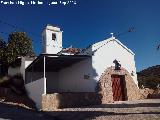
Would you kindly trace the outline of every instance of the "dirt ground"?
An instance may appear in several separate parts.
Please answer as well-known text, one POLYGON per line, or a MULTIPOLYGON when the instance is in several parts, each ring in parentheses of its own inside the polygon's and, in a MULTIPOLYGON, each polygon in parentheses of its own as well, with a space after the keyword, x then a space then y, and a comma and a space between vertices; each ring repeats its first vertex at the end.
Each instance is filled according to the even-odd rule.
POLYGON ((110 104, 99 105, 90 107, 78 108, 73 108, 59 109, 56 113, 56 111, 49 113, 53 116, 55 116, 60 120, 160 120, 160 99, 148 99, 144 100, 140 100, 136 101, 129 102, 131 101, 121 101, 110 104))
POLYGON ((49 115, 43 112, 39 112, 34 110, 23 108, 25 107, 21 107, 16 105, 11 105, 3 103, 0 103, 0 120, 56 120, 54 119, 55 117, 49 115))
POLYGON ((11 105, 3 104, 5 103, 0 103, 0 120, 160 120, 160 99, 148 99, 144 100, 134 101, 131 102, 127 101, 123 102, 125 101, 116 102, 111 104, 107 104, 94 106, 79 108, 71 108, 59 109, 56 111, 41 112, 27 109, 24 108, 11 105))

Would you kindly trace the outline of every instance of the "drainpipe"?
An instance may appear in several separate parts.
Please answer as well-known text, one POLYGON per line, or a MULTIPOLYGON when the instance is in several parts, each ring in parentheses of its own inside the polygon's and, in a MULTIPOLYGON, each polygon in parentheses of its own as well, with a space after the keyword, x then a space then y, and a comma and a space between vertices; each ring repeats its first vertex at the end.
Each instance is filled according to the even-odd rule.
POLYGON ((46 68, 45 55, 44 57, 44 76, 43 74, 44 82, 44 94, 46 94, 46 68))

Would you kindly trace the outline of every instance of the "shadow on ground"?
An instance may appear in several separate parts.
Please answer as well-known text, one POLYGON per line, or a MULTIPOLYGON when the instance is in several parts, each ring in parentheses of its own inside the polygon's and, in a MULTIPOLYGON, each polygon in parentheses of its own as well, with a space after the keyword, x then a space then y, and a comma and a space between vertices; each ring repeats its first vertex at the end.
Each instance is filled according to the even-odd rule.
MULTIPOLYGON (((156 114, 154 115, 160 114, 160 112, 148 112, 132 113, 133 112, 129 113, 121 113, 109 112, 93 111, 63 111, 59 112, 54 112, 58 114, 59 115, 55 115, 55 119, 58 120, 86 120, 95 119, 96 117, 103 116, 110 116, 125 115, 123 116, 128 115, 147 115, 152 114, 152 115, 156 114)), ((53 114, 53 112, 52 112, 48 114, 53 114)))
POLYGON ((136 104, 106 104, 94 106, 86 107, 81 108, 84 109, 83 111, 77 111, 79 110, 71 111, 60 111, 46 112, 49 113, 51 115, 56 116, 56 119, 59 120, 84 120, 93 119, 100 116, 115 116, 120 115, 124 116, 129 115, 157 115, 159 114, 160 116, 160 110, 155 112, 156 111, 152 112, 154 111, 145 112, 141 111, 137 112, 133 110, 133 112, 124 112, 120 111, 122 112, 107 112, 107 107, 109 111, 110 108, 128 108, 145 107, 142 109, 147 109, 151 107, 160 107, 160 103, 138 103, 136 104), (92 110, 97 108, 103 108, 101 109, 100 109, 97 111, 92 110), (85 108, 90 110, 91 111, 86 111, 85 112, 85 108), (103 109, 104 108, 105 108, 104 112, 103 109))
POLYGON ((6 104, 4 103, 0 103, 0 120, 7 120, 5 119, 10 120, 55 120, 54 117, 47 114, 43 112, 39 112, 34 110, 27 109, 19 106, 6 104))
MULTIPOLYGON (((160 107, 160 100, 158 104, 157 102, 155 103, 125 103, 115 104, 117 103, 107 104, 95 105, 93 106, 94 105, 90 106, 79 107, 82 108, 128 108, 143 107, 160 107)), ((75 108, 77 107, 73 107, 71 108, 75 108)))
POLYGON ((160 103, 143 103, 129 104, 124 103, 122 104, 105 104, 96 106, 92 106, 88 108, 129 108, 142 107, 160 107, 160 103))
POLYGON ((137 113, 137 112, 121 112, 107 112, 107 107, 108 109, 113 108, 125 108, 142 107, 160 107, 160 103, 147 103, 129 104, 110 104, 100 105, 92 107, 84 107, 87 108, 91 111, 83 110, 85 111, 79 111, 75 109, 74 111, 57 111, 41 112, 33 110, 25 109, 25 108, 12 105, 4 104, 5 103, 0 103, 0 119, 3 120, 7 119, 14 120, 84 120, 93 119, 100 116, 111 116, 124 115, 122 116, 131 115, 155 115, 160 114, 160 111, 154 112, 152 111, 148 112, 144 112, 142 111, 137 113), (97 108, 102 108, 98 111, 91 110, 97 108), (104 108, 106 108, 104 112, 103 109, 104 108))

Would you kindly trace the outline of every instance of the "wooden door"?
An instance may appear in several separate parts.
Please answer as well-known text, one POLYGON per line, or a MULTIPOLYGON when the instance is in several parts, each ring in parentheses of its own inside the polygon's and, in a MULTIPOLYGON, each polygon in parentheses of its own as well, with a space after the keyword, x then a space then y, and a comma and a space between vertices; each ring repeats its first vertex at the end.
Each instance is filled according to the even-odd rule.
POLYGON ((119 75, 113 75, 111 76, 112 80, 112 85, 113 99, 115 101, 121 101, 125 100, 125 96, 124 89, 125 85, 124 87, 124 77, 119 75))

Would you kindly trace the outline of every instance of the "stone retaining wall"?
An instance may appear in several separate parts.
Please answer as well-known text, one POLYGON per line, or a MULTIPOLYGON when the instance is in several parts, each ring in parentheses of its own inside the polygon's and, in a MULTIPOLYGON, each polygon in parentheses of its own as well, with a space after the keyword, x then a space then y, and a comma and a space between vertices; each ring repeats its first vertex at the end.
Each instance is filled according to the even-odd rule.
POLYGON ((145 88, 144 89, 140 89, 141 92, 144 98, 147 99, 147 98, 150 99, 160 99, 160 89, 159 88, 155 89, 145 88))
POLYGON ((93 92, 92 94, 92 92, 86 93, 87 92, 77 93, 71 93, 65 92, 67 93, 57 93, 42 95, 42 110, 47 111, 53 110, 58 108, 73 107, 80 107, 92 105, 101 104, 101 96, 100 98, 99 94, 93 92))

